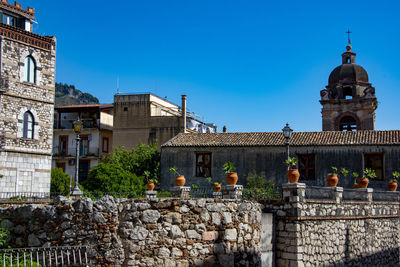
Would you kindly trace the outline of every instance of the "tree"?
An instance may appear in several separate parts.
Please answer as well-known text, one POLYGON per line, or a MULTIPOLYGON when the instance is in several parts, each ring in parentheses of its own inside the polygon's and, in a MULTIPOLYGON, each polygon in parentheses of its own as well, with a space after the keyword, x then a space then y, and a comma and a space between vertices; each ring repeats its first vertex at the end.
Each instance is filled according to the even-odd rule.
POLYGON ((115 164, 105 163, 100 163, 92 169, 89 173, 88 178, 82 182, 84 189, 90 192, 99 193, 130 193, 128 197, 138 197, 142 195, 144 191, 143 182, 143 177, 139 177, 125 169, 115 164))
MULTIPOLYGON (((60 193, 65 192, 69 192, 70 178, 70 176, 64 172, 62 168, 53 168, 51 171, 51 179, 50 192, 55 192, 60 193)), ((74 179, 72 179, 72 184, 74 184, 74 179)))
POLYGON ((129 150, 119 147, 109 154, 105 161, 96 166, 90 171, 87 179, 82 184, 85 190, 98 193, 103 193, 107 192, 112 193, 125 193, 130 192, 130 197, 142 196, 145 190, 144 186, 146 182, 145 179, 145 173, 149 172, 150 174, 149 178, 158 179, 160 172, 160 154, 157 149, 157 143, 151 145, 139 144, 135 149, 129 150))

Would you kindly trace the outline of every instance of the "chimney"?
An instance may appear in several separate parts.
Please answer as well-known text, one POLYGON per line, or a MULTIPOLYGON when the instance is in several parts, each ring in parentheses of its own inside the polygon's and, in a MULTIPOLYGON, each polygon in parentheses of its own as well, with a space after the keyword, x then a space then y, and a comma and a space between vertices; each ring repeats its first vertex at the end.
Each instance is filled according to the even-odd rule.
POLYGON ((225 126, 223 126, 223 133, 227 133, 227 127, 225 126))
POLYGON ((183 133, 184 133, 188 132, 186 130, 186 95, 182 95, 182 109, 183 125, 183 133))

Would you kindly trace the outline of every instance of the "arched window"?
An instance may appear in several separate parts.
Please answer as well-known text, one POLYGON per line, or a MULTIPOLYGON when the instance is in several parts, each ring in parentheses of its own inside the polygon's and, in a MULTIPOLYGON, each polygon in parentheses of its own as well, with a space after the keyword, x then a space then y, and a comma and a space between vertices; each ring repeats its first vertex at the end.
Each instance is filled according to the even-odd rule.
POLYGON ((349 116, 345 116, 347 117, 344 117, 340 120, 339 125, 340 131, 355 131, 357 130, 357 126, 356 121, 353 117, 349 116))
POLYGON ((33 139, 34 135, 34 118, 31 112, 29 111, 28 111, 24 113, 23 126, 23 138, 33 139))
POLYGON ((25 59, 24 66, 24 79, 22 79, 26 82, 33 83, 35 83, 36 79, 36 65, 34 60, 33 57, 29 56, 28 55, 25 59))

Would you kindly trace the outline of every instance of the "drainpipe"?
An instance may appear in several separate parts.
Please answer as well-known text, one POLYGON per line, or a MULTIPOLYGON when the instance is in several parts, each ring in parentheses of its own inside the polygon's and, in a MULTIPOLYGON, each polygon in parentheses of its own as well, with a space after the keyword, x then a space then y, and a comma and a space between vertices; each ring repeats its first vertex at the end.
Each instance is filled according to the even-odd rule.
POLYGON ((186 95, 182 95, 182 109, 183 125, 183 133, 184 133, 188 132, 186 130, 186 95))

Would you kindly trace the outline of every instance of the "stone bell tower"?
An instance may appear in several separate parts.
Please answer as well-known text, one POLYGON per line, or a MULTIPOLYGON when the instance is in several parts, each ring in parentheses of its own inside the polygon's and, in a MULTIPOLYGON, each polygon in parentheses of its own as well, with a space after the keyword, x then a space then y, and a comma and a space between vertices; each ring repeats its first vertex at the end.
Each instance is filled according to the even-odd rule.
POLYGON ((320 102, 322 106, 322 131, 344 131, 367 130, 374 130, 375 116, 375 111, 377 107, 377 99, 375 95, 375 88, 371 86, 368 79, 368 75, 364 68, 359 65, 355 64, 356 54, 352 51, 352 47, 349 43, 346 47, 347 51, 342 54, 342 64, 334 69, 329 76, 328 85, 320 92, 321 98, 320 102))

